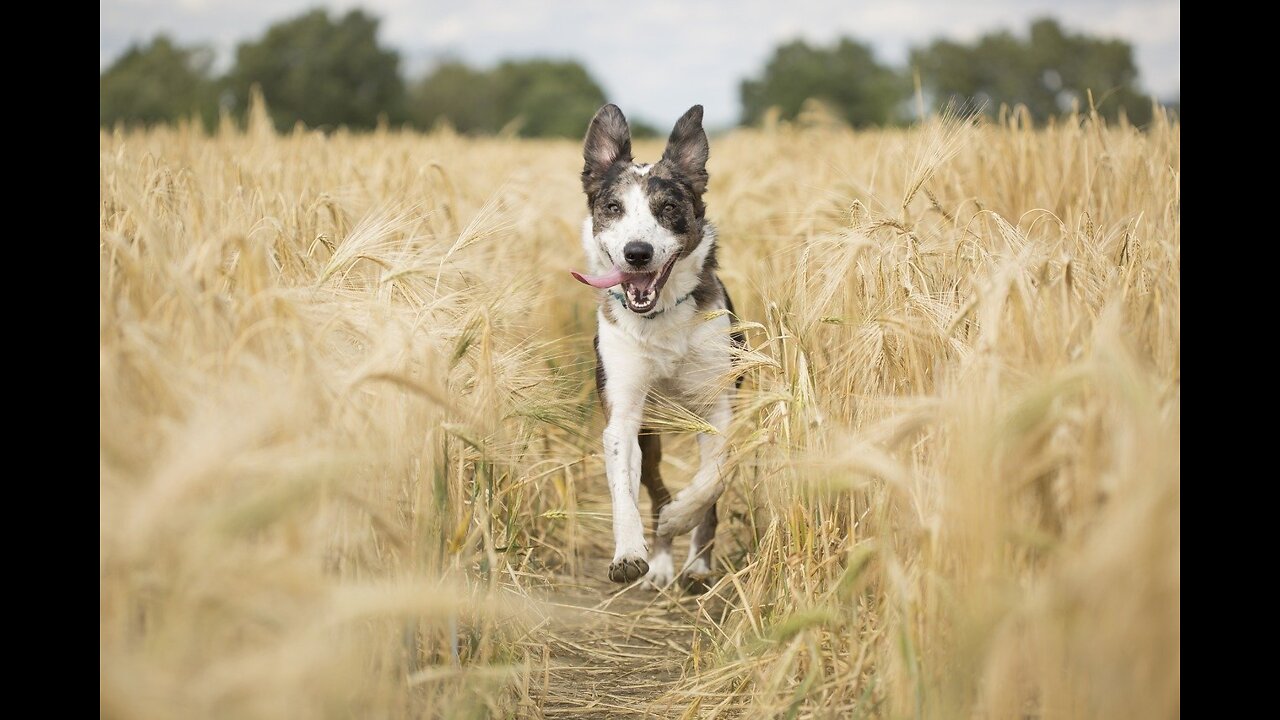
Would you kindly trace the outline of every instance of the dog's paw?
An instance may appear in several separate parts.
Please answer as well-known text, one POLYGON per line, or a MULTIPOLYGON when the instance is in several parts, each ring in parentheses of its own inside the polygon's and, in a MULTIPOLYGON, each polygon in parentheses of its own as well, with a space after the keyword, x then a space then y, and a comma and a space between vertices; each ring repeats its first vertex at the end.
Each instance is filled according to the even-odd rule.
POLYGON ((705 573, 695 572, 689 570, 685 570, 678 576, 677 580, 685 592, 692 594, 702 594, 708 591, 716 582, 716 577, 709 572, 705 573))
POLYGON ((650 558, 649 569, 644 578, 646 586, 656 589, 661 589, 670 585, 674 577, 674 566, 671 554, 667 552, 658 554, 650 558))
POLYGON ((649 571, 649 564, 643 557, 628 555, 614 560, 609 567, 609 579, 616 583, 630 583, 639 579, 649 571))
POLYGON ((711 565, 705 553, 689 560, 676 579, 684 591, 693 594, 701 594, 705 592, 718 580, 712 573, 711 565))

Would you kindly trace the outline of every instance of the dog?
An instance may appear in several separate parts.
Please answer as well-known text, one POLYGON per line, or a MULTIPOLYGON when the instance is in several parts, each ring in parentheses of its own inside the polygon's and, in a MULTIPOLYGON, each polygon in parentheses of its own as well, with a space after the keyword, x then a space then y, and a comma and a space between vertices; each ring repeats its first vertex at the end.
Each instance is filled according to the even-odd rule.
POLYGON ((679 577, 687 589, 702 587, 712 571, 712 553, 718 520, 716 505, 723 488, 732 395, 743 379, 725 382, 734 373, 733 346, 743 346, 743 334, 729 330, 735 307, 717 273, 717 232, 706 216, 703 198, 708 182, 709 143, 702 125, 703 107, 695 104, 676 122, 660 161, 650 164, 633 161, 629 125, 618 107, 609 103, 593 117, 584 140, 584 166, 581 178, 589 211, 582 228, 582 240, 592 274, 570 271, 575 279, 600 290, 595 346, 597 391, 606 417, 602 446, 612 503, 615 552, 607 574, 613 582, 630 583, 642 578, 651 586, 666 587, 675 579, 671 539, 692 530, 689 555, 679 577), (698 414, 714 431, 699 434, 700 466, 690 486, 672 498, 660 475, 661 439, 656 430, 644 427, 644 408, 651 393, 659 393, 698 414), (650 554, 638 505, 640 485, 647 489, 653 510, 654 543, 650 554))

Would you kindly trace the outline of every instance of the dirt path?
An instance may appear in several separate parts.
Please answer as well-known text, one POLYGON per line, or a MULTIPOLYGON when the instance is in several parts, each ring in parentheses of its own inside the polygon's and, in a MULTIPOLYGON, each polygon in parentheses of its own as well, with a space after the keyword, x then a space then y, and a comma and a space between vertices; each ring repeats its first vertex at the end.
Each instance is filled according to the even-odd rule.
MULTIPOLYGON (((705 633, 724 607, 720 599, 685 594, 673 587, 663 594, 641 586, 626 587, 610 582, 605 574, 611 557, 608 500, 585 501, 579 513, 589 530, 578 534, 576 574, 566 567, 552 575, 540 598, 552 611, 544 625, 530 638, 531 651, 542 645, 543 661, 529 682, 529 701, 521 713, 531 717, 617 718, 622 717, 674 718, 683 715, 689 699, 664 696, 686 670, 698 632, 705 633)), ((676 560, 681 563, 687 551, 687 539, 677 539, 676 560)), ((708 647, 705 636, 700 646, 708 647)))

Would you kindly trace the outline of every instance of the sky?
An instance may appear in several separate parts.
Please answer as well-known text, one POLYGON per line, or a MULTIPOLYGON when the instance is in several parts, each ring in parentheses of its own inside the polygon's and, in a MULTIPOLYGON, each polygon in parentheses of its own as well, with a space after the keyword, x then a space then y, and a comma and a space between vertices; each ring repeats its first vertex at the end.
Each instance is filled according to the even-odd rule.
POLYGON ((1143 89, 1163 99, 1180 98, 1180 0, 877 0, 640 0, 636 2, 570 2, 566 0, 384 0, 318 2, 314 0, 100 0, 100 71, 132 43, 166 32, 181 42, 213 45, 223 66, 231 62, 237 42, 261 36, 268 25, 319 5, 342 11, 359 6, 381 18, 380 39, 401 52, 406 75, 415 77, 446 56, 486 67, 504 59, 540 56, 580 60, 604 88, 607 96, 629 115, 659 125, 671 124, 690 105, 703 103, 708 127, 732 126, 740 116, 739 81, 760 74, 775 45, 797 38, 822 45, 847 35, 871 44, 879 61, 904 65, 910 48, 940 37, 967 42, 997 27, 1024 34, 1031 18, 1056 16, 1069 30, 1125 39, 1133 44, 1143 89))

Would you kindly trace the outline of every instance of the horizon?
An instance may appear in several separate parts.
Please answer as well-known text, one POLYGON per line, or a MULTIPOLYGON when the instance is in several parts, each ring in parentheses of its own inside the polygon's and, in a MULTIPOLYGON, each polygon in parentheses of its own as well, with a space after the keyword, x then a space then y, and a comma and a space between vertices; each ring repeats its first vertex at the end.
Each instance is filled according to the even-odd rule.
POLYGON ((741 118, 740 82, 760 74, 777 45, 799 38, 813 45, 829 45, 845 36, 871 45, 878 62, 897 67, 905 66, 910 49, 939 38, 968 42, 987 32, 1006 30, 1023 37, 1033 18, 1054 17, 1070 32, 1117 38, 1132 44, 1142 90, 1163 101, 1180 100, 1180 5, 1174 0, 1129 0, 1117 3, 1088 0, 1072 3, 1043 0, 1000 0, 960 9, 938 0, 908 0, 890 7, 828 0, 795 0, 783 13, 761 0, 746 0, 726 12, 711 6, 684 7, 670 0, 617 8, 575 8, 572 3, 486 0, 442 3, 436 11, 401 0, 316 2, 281 0, 211 2, 207 0, 100 0, 100 73, 130 47, 164 33, 183 45, 204 44, 215 49, 219 71, 230 67, 238 43, 259 37, 273 24, 320 6, 333 14, 359 8, 380 19, 379 42, 400 52, 402 72, 411 83, 443 60, 460 60, 474 66, 491 67, 507 59, 551 58, 579 61, 629 117, 659 126, 673 122, 689 105, 703 104, 709 128, 735 126, 741 118), (679 86, 673 89, 670 78, 678 74, 679 86))

